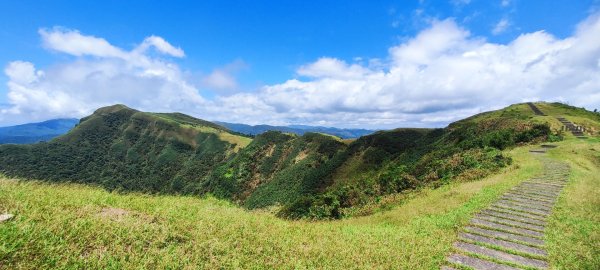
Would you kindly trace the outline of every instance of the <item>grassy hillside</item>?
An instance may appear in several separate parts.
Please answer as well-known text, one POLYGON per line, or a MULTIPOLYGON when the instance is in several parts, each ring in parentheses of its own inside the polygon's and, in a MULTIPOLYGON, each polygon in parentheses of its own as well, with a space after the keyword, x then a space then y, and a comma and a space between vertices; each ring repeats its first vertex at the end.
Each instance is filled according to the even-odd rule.
POLYGON ((119 105, 99 109, 92 115, 83 119, 79 125, 69 133, 50 142, 27 146, 0 146, 0 170, 9 176, 47 180, 97 184, 110 190, 137 191, 152 193, 211 195, 230 200, 250 209, 274 207, 281 217, 294 218, 333 219, 373 213, 386 206, 389 197, 427 187, 439 187, 451 182, 478 179, 498 171, 513 162, 500 151, 525 143, 560 140, 564 136, 558 128, 552 128, 556 120, 552 115, 559 113, 580 122, 588 121, 592 128, 596 123, 596 114, 560 104, 543 104, 550 116, 536 116, 526 104, 518 104, 496 111, 483 113, 454 123, 443 129, 399 129, 379 132, 350 141, 345 141, 333 136, 316 133, 306 133, 302 136, 278 132, 266 132, 252 139, 215 124, 178 113, 144 113, 119 105))
MULTIPOLYGON (((472 214, 489 205, 508 189, 541 171, 540 162, 527 151, 532 147, 521 147, 503 151, 503 155, 513 158, 514 162, 499 173, 474 182, 453 182, 438 188, 425 187, 405 195, 401 202, 391 203, 390 210, 367 216, 334 221, 292 221, 279 219, 268 212, 244 210, 222 200, 196 197, 113 193, 86 185, 27 181, 4 178, 0 179, 0 213, 9 212, 16 215, 13 220, 0 224, 0 268, 13 269, 64 269, 85 268, 108 269, 175 269, 188 268, 213 269, 217 268, 274 269, 438 269, 451 249, 459 229, 468 222, 472 214)), ((600 196, 600 139, 581 140, 570 139, 558 143, 559 147, 549 151, 550 157, 570 162, 571 168, 571 180, 562 195, 547 227, 547 239, 551 269, 599 269, 600 196)))

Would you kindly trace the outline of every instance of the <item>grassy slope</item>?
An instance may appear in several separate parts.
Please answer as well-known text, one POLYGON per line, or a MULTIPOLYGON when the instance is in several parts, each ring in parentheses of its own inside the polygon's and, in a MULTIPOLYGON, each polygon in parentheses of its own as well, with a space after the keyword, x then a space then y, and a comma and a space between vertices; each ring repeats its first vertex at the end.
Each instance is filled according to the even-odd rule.
POLYGON ((570 140, 560 143, 561 147, 550 152, 550 156, 568 162, 571 167, 570 183, 561 195, 556 208, 550 220, 547 230, 547 240, 551 264, 557 269, 600 269, 600 137, 581 141, 577 139, 570 140))
POLYGON ((225 202, 210 198, 200 199, 190 197, 152 196, 137 194, 121 195, 107 192, 102 189, 72 184, 47 184, 36 182, 23 182, 5 179, 0 180, 0 212, 6 211, 16 214, 16 219, 0 226, 0 261, 4 268, 75 268, 80 267, 109 268, 173 268, 202 266, 201 268, 237 267, 250 268, 385 268, 430 269, 437 267, 451 247, 459 227, 467 222, 471 214, 489 204, 504 191, 522 180, 535 174, 541 169, 539 163, 527 153, 525 147, 510 151, 519 165, 508 168, 501 174, 476 182, 453 184, 435 190, 425 189, 413 194, 402 204, 389 211, 365 217, 329 222, 284 221, 264 212, 251 212, 237 208, 225 202), (121 216, 102 210, 106 208, 126 209, 127 214, 121 216))

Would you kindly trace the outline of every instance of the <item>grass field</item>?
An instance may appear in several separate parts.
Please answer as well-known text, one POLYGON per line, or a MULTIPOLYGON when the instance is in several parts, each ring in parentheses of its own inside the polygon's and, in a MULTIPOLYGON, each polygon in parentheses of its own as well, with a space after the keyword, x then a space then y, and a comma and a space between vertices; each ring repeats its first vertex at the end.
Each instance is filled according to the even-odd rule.
MULTIPOLYGON (((450 251, 459 229, 466 224, 473 213, 490 204, 507 189, 540 172, 540 162, 528 153, 528 146, 507 151, 516 161, 501 173, 476 182, 450 184, 434 190, 426 189, 411 193, 390 210, 367 216, 334 221, 311 222, 281 220, 266 212, 244 210, 214 198, 203 198, 110 193, 100 188, 70 184, 52 184, 1 178, 0 183, 0 213, 7 212, 17 215, 13 220, 0 224, 0 269, 71 269, 92 268, 115 269, 222 269, 238 268, 251 269, 366 269, 438 269, 450 251)), ((568 161, 572 167, 571 182, 562 195, 548 227, 547 239, 551 265, 557 269, 598 269, 600 265, 600 142, 597 138, 584 141, 573 139, 558 143, 561 147, 551 150, 549 156, 568 161)))

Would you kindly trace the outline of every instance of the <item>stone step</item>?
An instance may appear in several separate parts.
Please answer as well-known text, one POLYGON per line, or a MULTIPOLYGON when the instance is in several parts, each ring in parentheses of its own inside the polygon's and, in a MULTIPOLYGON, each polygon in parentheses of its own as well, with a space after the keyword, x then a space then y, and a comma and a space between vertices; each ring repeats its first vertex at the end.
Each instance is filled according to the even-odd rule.
POLYGON ((512 204, 502 203, 496 203, 491 206, 494 206, 500 208, 508 209, 509 210, 521 212, 534 215, 537 215, 543 218, 547 217, 550 213, 550 211, 546 211, 535 209, 533 209, 529 207, 525 207, 512 204))
POLYGON ((489 261, 472 257, 459 254, 453 254, 447 257, 447 261, 455 264, 469 267, 476 270, 520 270, 519 268, 515 268, 507 265, 499 264, 489 261))
POLYGON ((556 200, 542 198, 529 195, 524 195, 517 193, 506 193, 500 198, 517 198, 534 201, 541 203, 549 204, 550 205, 554 205, 555 201, 556 200))
POLYGON ((489 229, 497 230, 517 234, 533 237, 540 238, 544 236, 542 232, 525 229, 512 226, 506 225, 485 220, 475 218, 470 221, 472 225, 489 229))
POLYGON ((559 185, 547 182, 540 182, 536 180, 533 180, 536 182, 530 181, 523 182, 519 185, 522 186, 526 186, 542 188, 553 191, 560 191, 565 186, 563 185, 559 185))
POLYGON ((538 204, 522 202, 517 201, 513 201, 505 199, 504 199, 497 201, 500 203, 508 205, 512 205, 516 206, 529 208, 537 210, 545 211, 546 212, 550 212, 552 208, 547 206, 543 206, 538 204))
POLYGON ((524 243, 528 245, 539 246, 544 246, 544 241, 540 239, 511 233, 498 231, 469 226, 465 227, 465 229, 468 232, 488 237, 500 239, 509 241, 518 242, 524 243))
POLYGON ((528 189, 523 188, 519 189, 512 190, 509 192, 516 192, 521 193, 527 195, 536 196, 548 199, 552 199, 552 200, 556 199, 559 195, 560 194, 554 194, 544 193, 539 191, 528 189))
POLYGON ((503 248, 509 250, 515 251, 531 255, 532 256, 546 257, 548 253, 544 250, 537 248, 508 241, 501 240, 483 236, 467 233, 459 233, 459 239, 466 241, 472 241, 486 244, 503 248))
POLYGON ((512 226, 536 231, 543 232, 545 228, 544 226, 517 221, 509 219, 492 216, 490 215, 478 214, 474 216, 476 217, 476 218, 493 222, 512 226))
POLYGON ((514 189, 509 191, 509 192, 513 192, 522 193, 522 194, 536 196, 548 199, 554 199, 558 196, 556 195, 550 195, 537 192, 529 190, 521 189, 514 189))
POLYGON ((545 221, 545 216, 541 216, 527 213, 523 212, 510 210, 510 209, 495 207, 493 207, 493 206, 487 209, 499 212, 503 212, 509 214, 523 217, 527 218, 534 219, 542 221, 545 221))
POLYGON ((483 210, 480 215, 486 215, 509 220, 513 220, 521 222, 535 225, 540 226, 545 226, 546 222, 537 219, 533 219, 515 215, 509 214, 503 212, 499 212, 492 210, 483 210))
POLYGON ((554 204, 553 203, 535 200, 514 196, 503 196, 499 199, 504 200, 506 200, 523 203, 528 204, 540 205, 542 206, 549 207, 553 207, 554 204))
POLYGON ((512 254, 497 250, 481 246, 463 242, 458 242, 453 246, 461 251, 476 254, 483 256, 489 257, 497 260, 511 263, 528 267, 532 267, 540 269, 544 269, 548 267, 548 263, 542 260, 534 259, 512 254))
POLYGON ((516 191, 512 191, 507 193, 506 194, 506 195, 510 195, 519 196, 535 200, 539 200, 549 202, 554 204, 556 200, 556 198, 551 198, 542 196, 538 196, 534 194, 532 194, 516 191))
POLYGON ((562 190, 566 184, 561 182, 551 181, 543 181, 535 180, 531 180, 523 183, 532 184, 545 185, 555 187, 562 190))
POLYGON ((563 187, 554 186, 546 184, 523 183, 516 188, 522 189, 520 188, 529 189, 530 189, 544 192, 552 194, 559 194, 563 187))
POLYGON ((550 188, 542 186, 531 185, 523 184, 512 189, 517 190, 525 190, 533 192, 536 192, 545 195, 555 196, 560 193, 562 189, 558 188, 550 188))

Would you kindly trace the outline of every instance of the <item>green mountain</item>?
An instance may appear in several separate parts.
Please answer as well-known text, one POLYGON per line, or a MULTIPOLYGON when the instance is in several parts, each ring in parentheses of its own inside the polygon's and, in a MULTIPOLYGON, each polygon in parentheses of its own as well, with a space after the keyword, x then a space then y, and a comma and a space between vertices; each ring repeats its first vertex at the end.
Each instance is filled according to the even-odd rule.
POLYGON ((79 119, 55 119, 37 123, 32 123, 14 126, 0 127, 0 144, 27 144, 50 140, 66 133, 79 123, 79 119))
POLYGON ((51 141, 32 145, 0 145, 0 171, 9 176, 57 181, 67 181, 100 185, 110 190, 179 194, 210 194, 231 200, 249 209, 278 206, 280 217, 338 218, 349 215, 370 213, 365 205, 373 204, 388 195, 424 186, 440 186, 450 181, 479 179, 511 163, 511 159, 503 155, 501 150, 532 141, 560 140, 561 136, 570 136, 560 130, 560 122, 552 115, 562 115, 581 125, 587 125, 589 133, 600 131, 598 114, 560 104, 537 103, 547 115, 538 117, 526 104, 516 104, 500 110, 481 114, 453 123, 442 129, 399 129, 379 132, 353 140, 343 140, 337 137, 316 133, 294 134, 270 131, 251 138, 215 124, 178 113, 169 114, 141 112, 119 105, 102 108, 84 119, 70 132, 51 141))
POLYGON ((8 174, 54 181, 68 181, 99 184, 109 189, 113 189, 152 192, 178 193, 198 183, 200 178, 212 171, 215 166, 229 158, 250 142, 250 138, 231 133, 217 125, 181 114, 163 114, 139 112, 121 105, 116 105, 99 109, 92 115, 82 119, 79 125, 68 133, 49 142, 30 145, 5 145, 0 148, 0 168, 8 174))

